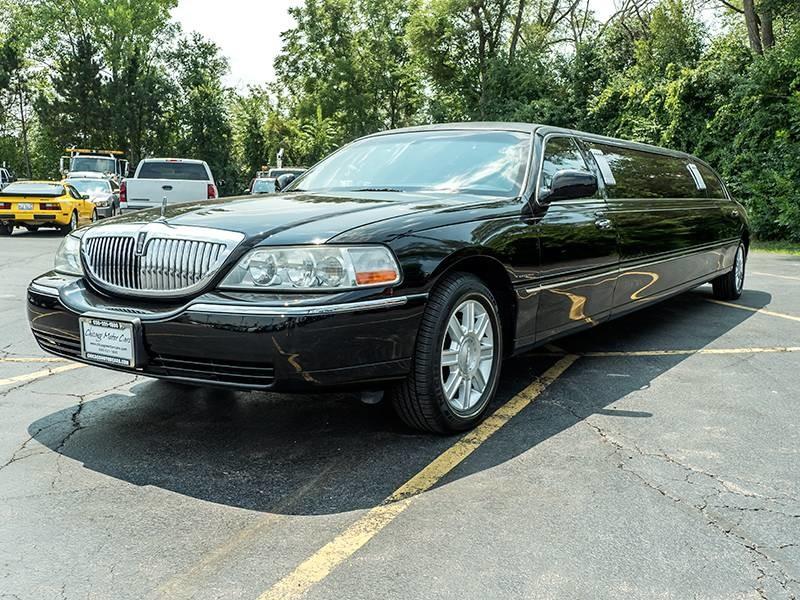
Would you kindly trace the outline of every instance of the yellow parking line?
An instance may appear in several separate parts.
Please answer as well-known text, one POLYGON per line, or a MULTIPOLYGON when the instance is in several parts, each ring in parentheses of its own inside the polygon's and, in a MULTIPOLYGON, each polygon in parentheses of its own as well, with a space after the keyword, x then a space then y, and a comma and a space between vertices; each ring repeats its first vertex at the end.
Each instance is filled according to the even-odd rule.
POLYGON ((707 301, 725 306, 736 308, 753 312, 800 322, 800 316, 796 316, 767 310, 762 308, 755 308, 733 303, 707 298, 707 301))
POLYGON ((372 509, 306 560, 293 571, 259 596, 259 600, 291 600, 303 597, 309 589, 329 575, 334 569, 348 559, 405 510, 419 495, 432 487, 521 411, 532 402, 571 365, 579 358, 575 355, 567 355, 562 358, 539 378, 502 406, 472 431, 462 437, 376 507, 372 509))
POLYGON ((749 273, 751 274, 771 277, 785 279, 787 280, 800 281, 800 277, 780 275, 763 272, 754 271, 750 270, 749 273))
POLYGON ((0 363, 48 363, 69 362, 68 359, 55 357, 7 357, 5 358, 0 358, 0 363))
POLYGON ((39 379, 60 373, 76 369, 85 367, 86 365, 74 363, 50 369, 46 369, 5 379, 0 379, 0 385, 7 385, 31 381, 39 379))

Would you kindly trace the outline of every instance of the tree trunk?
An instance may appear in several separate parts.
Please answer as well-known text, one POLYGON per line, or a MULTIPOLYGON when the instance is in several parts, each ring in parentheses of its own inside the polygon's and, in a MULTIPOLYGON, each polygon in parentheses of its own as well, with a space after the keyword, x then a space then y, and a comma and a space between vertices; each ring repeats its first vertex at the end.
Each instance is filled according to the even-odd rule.
POLYGON ((18 93, 20 116, 21 129, 23 150, 23 154, 28 178, 32 179, 32 169, 31 165, 29 147, 27 125, 27 121, 25 115, 25 108, 23 87, 22 83, 22 79, 20 75, 18 75, 18 93))
POLYGON ((510 47, 509 54, 509 62, 513 62, 515 55, 517 46, 521 31, 522 21, 524 16, 525 0, 519 0, 518 5, 518 9, 514 24, 510 47))
POLYGON ((773 26, 773 17, 771 11, 768 10, 759 14, 761 25, 761 33, 762 49, 766 51, 774 47, 775 42, 773 26))
POLYGON ((763 48, 761 40, 759 22, 758 17, 755 11, 754 0, 743 0, 743 8, 747 29, 750 46, 753 51, 759 54, 763 54, 763 48))

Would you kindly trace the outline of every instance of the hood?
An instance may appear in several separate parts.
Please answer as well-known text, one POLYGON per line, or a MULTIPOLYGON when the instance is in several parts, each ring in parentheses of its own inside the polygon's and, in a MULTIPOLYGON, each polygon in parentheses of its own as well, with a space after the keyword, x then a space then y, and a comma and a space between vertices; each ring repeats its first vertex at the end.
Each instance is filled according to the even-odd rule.
MULTIPOLYGON (((477 203, 484 204, 495 199, 483 197, 443 194, 380 192, 350 192, 333 194, 291 193, 237 197, 167 206, 164 220, 169 224, 180 226, 209 227, 244 233, 251 243, 268 240, 271 245, 323 243, 340 234, 370 224, 382 222, 391 219, 435 211, 447 211, 477 203)), ((146 223, 161 220, 161 209, 151 209, 124 215, 109 221, 115 223, 146 223)))

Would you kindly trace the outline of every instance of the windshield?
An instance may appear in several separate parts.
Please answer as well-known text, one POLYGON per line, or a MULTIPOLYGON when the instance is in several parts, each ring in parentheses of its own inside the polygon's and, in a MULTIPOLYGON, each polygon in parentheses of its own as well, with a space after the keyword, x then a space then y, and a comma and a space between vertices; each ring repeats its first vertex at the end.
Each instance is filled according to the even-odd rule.
POLYGON ((95 157, 77 157, 70 160, 70 171, 76 172, 77 171, 111 173, 115 173, 115 160, 111 158, 95 157))
POLYGON ((11 184, 4 188, 0 194, 5 195, 49 196, 56 197, 64 195, 64 188, 61 184, 53 183, 17 182, 11 184))
POLYGON ((105 194, 110 193, 111 190, 109 182, 104 180, 98 180, 70 179, 69 183, 74 187, 82 194, 86 194, 90 195, 95 194, 105 194))
POLYGON ((275 192, 275 181, 272 179, 259 179, 254 182, 253 187, 253 193, 270 193, 275 192))
POLYGON ((295 189, 305 191, 417 191, 451 193, 457 192, 512 197, 520 194, 528 162, 530 147, 530 134, 504 131, 426 131, 391 134, 359 140, 330 156, 299 179, 295 189))

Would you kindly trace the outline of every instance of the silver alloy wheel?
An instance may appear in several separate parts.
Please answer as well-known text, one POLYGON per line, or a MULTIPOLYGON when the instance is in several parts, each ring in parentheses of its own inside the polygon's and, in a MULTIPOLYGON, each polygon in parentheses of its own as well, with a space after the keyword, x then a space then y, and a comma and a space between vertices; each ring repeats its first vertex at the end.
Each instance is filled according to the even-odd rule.
POLYGON ((451 312, 442 344, 440 375, 445 398, 449 406, 460 415, 467 415, 480 405, 486 387, 490 382, 495 357, 494 333, 489 313, 481 303, 475 300, 466 300, 460 304, 451 312))
POLYGON ((743 288, 745 271, 744 249, 743 245, 739 245, 735 259, 735 284, 737 293, 741 292, 743 288))
POLYGON ((70 218, 70 222, 69 227, 70 227, 70 231, 75 231, 78 227, 78 220, 77 213, 73 211, 73 212, 70 218))
POLYGON ((91 222, 94 223, 98 221, 98 214, 96 209, 93 209, 93 212, 91 218, 91 222))

